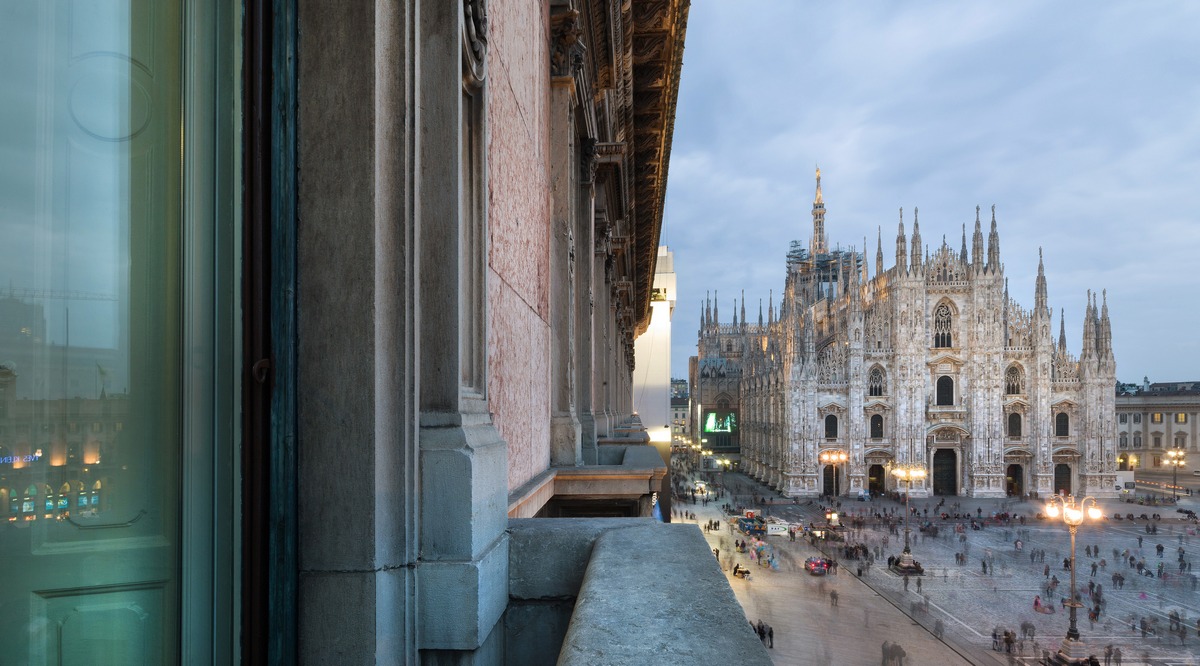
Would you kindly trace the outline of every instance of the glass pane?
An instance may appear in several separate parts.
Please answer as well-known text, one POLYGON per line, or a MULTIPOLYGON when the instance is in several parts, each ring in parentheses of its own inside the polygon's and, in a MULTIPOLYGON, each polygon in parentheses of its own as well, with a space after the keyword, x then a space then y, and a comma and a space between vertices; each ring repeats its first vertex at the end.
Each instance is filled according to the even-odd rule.
POLYGON ((179 5, 149 0, 77 0, 73 2, 0 2, 0 239, 0 458, 0 557, 7 573, 0 589, 0 634, 4 635, 4 659, 33 664, 156 664, 178 660, 181 352, 181 38, 179 5))

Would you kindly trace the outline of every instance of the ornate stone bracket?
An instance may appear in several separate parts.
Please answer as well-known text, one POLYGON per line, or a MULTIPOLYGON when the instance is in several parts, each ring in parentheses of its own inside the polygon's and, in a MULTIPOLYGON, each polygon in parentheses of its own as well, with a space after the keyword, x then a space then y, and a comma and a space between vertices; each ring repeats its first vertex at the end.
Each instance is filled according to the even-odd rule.
POLYGON ((464 85, 470 90, 475 90, 482 86, 486 78, 487 70, 488 29, 487 0, 463 0, 461 34, 464 85))
POLYGON ((552 15, 550 19, 551 29, 550 60, 551 77, 569 77, 583 67, 583 54, 587 50, 581 40, 582 30, 580 26, 579 11, 574 8, 552 15))

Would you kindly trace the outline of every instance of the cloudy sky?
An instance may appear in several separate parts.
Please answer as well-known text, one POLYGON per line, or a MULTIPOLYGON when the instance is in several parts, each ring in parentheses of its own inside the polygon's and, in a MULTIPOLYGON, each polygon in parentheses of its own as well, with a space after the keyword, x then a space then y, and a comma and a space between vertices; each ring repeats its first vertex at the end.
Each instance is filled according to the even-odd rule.
POLYGON ((721 320, 728 323, 743 288, 752 322, 773 288, 778 305, 788 243, 810 238, 815 165, 821 167, 829 244, 861 249, 866 236, 872 276, 877 229, 882 226, 885 267, 893 265, 898 208, 903 207, 910 235, 913 206, 920 208, 921 238, 933 250, 945 238, 957 250, 965 223, 972 232, 976 205, 982 206, 986 233, 990 205, 996 205, 1002 260, 1014 299, 1031 309, 1039 246, 1044 251, 1050 306, 1065 310, 1068 347, 1079 354, 1087 289, 1107 290, 1119 378, 1124 381, 1200 380, 1200 59, 1200 3, 1186 2, 760 2, 692 0, 670 170, 663 240, 674 252, 679 294, 673 321, 672 377, 686 377, 706 291, 719 291, 721 320))

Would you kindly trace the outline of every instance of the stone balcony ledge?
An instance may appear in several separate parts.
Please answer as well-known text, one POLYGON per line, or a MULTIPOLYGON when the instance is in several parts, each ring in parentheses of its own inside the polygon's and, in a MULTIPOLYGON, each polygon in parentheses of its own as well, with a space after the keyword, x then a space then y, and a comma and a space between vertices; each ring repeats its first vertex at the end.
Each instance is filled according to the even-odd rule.
POLYGON ((505 663, 539 666, 555 664, 683 664, 699 666, 734 663, 766 666, 771 660, 754 633, 697 525, 663 524, 648 518, 607 518, 573 519, 538 518, 509 520, 509 603, 505 615, 505 663))

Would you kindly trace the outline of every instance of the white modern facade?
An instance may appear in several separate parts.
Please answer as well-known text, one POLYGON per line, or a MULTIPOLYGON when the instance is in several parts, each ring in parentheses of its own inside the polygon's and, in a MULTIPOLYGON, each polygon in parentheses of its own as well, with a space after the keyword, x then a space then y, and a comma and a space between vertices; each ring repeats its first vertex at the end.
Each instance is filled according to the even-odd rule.
POLYGON ((659 246, 651 296, 651 316, 649 325, 645 332, 636 338, 634 345, 633 399, 634 407, 652 442, 670 442, 672 438, 671 386, 670 369, 671 324, 676 298, 676 277, 673 266, 673 253, 665 246, 659 246))

